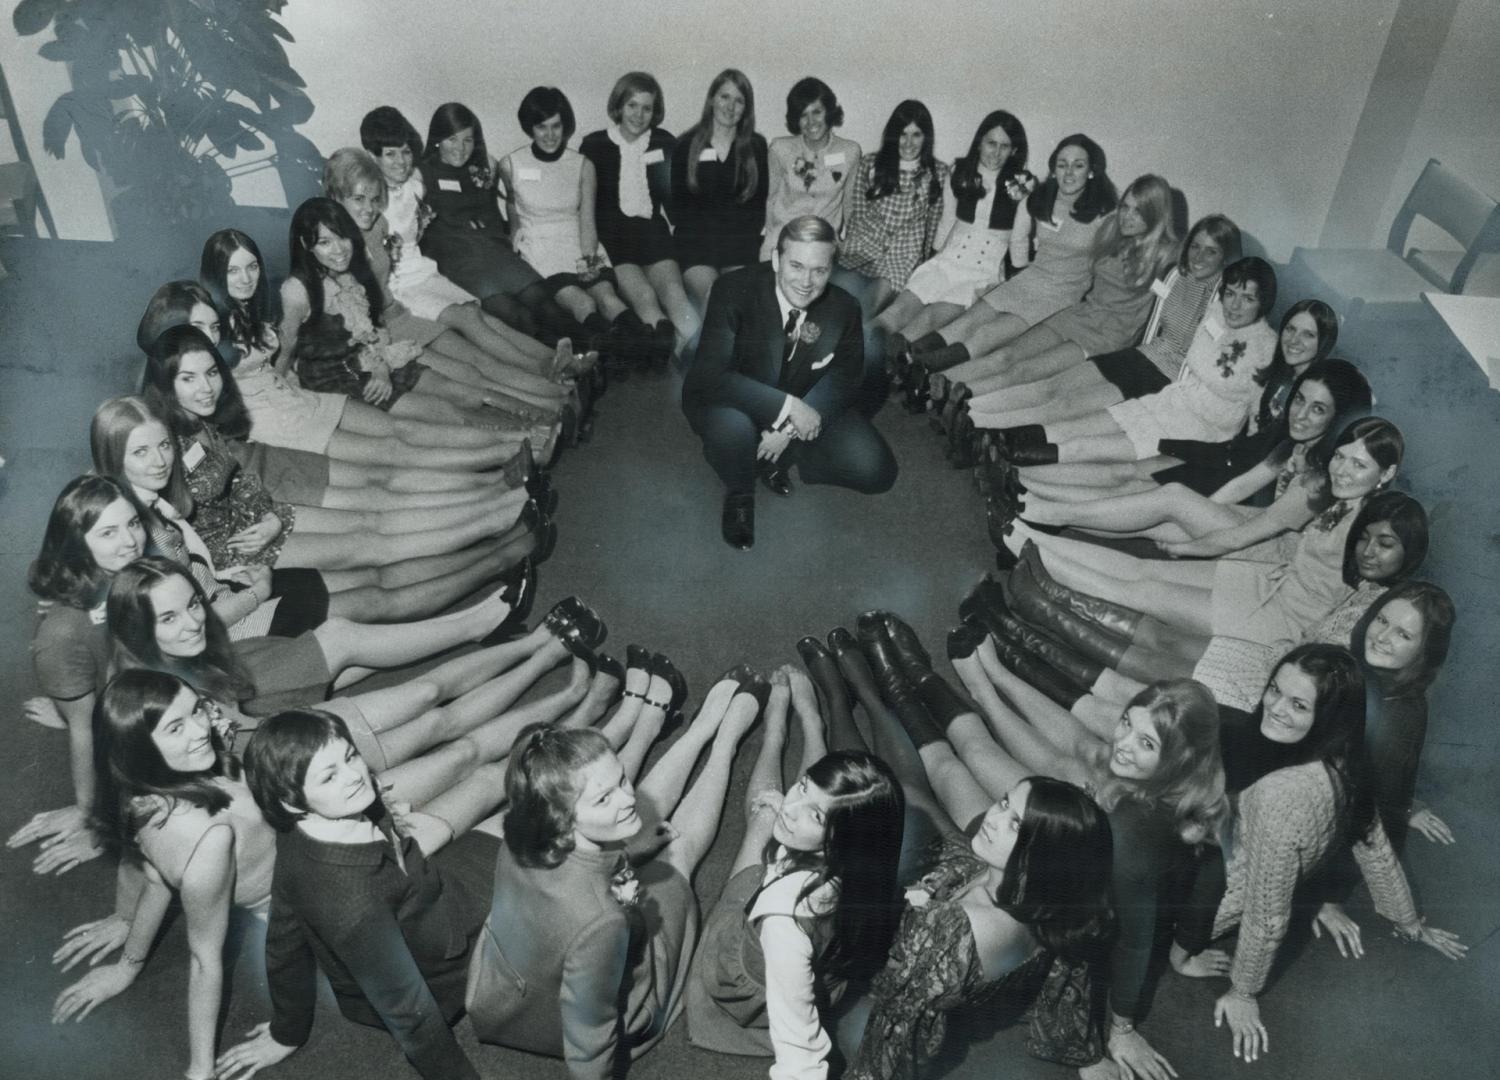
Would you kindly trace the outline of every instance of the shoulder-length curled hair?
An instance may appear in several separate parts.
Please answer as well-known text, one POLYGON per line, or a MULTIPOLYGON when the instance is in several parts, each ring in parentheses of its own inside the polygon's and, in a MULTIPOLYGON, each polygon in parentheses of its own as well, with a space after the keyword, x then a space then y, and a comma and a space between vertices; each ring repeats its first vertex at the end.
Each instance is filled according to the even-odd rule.
POLYGON ((1098 961, 1116 929, 1111 886, 1113 839, 1107 816, 1087 793, 1074 785, 1051 777, 1032 776, 1025 779, 1028 786, 1026 809, 994 902, 1026 926, 1046 948, 1076 960, 1098 961))
POLYGON ((112 479, 92 474, 85 474, 70 481, 61 491, 49 516, 38 555, 28 570, 28 587, 40 598, 80 609, 90 609, 102 600, 110 577, 97 565, 85 536, 109 506, 120 500, 135 505, 124 486, 112 479))
MULTIPOLYGON (((1338 834, 1353 843, 1366 839, 1376 819, 1373 796, 1368 779, 1364 741, 1366 709, 1366 684, 1358 662, 1348 649, 1334 645, 1311 643, 1296 646, 1277 663, 1271 678, 1285 666, 1295 667, 1314 681, 1317 693, 1313 722, 1298 745, 1299 750, 1285 765, 1294 765, 1320 761, 1324 767, 1334 788, 1338 834)), ((1264 700, 1256 709, 1252 720, 1257 728, 1263 720, 1264 700)))
POLYGON ((469 160, 484 168, 488 168, 489 158, 479 118, 471 109, 459 102, 448 102, 437 107, 430 120, 427 137, 422 156, 429 161, 435 161, 438 156, 438 144, 462 130, 471 129, 474 140, 474 148, 469 160))
POLYGON ((714 99, 725 84, 732 84, 746 102, 734 135, 730 155, 735 164, 734 187, 736 202, 744 203, 753 197, 760 183, 760 171, 754 150, 756 120, 753 88, 747 76, 737 69, 730 68, 720 72, 710 84, 699 121, 683 137, 687 139, 687 183, 690 191, 698 193, 698 171, 702 152, 708 147, 714 128, 714 99))
POLYGON ((326 161, 322 182, 325 195, 335 200, 341 200, 351 197, 360 184, 369 184, 375 189, 377 204, 384 210, 388 199, 388 185, 375 157, 365 149, 357 147, 343 147, 333 152, 326 161))
POLYGON ((176 675, 216 698, 236 703, 253 695, 253 680, 236 656, 227 631, 198 584, 180 565, 159 556, 146 556, 117 571, 110 585, 106 606, 106 620, 112 643, 110 671, 116 673, 135 667, 176 675), (151 596, 152 589, 175 578, 188 584, 203 609, 205 644, 202 654, 189 658, 168 657, 161 652, 156 639, 157 616, 151 596))
POLYGON ((1069 146, 1076 146, 1084 150, 1088 157, 1090 168, 1090 177, 1074 202, 1070 215, 1073 220, 1086 224, 1115 209, 1118 201, 1116 188, 1106 171, 1107 162, 1103 149, 1087 135, 1077 133, 1067 136, 1058 143, 1048 158, 1048 178, 1033 190, 1027 201, 1027 208, 1034 221, 1050 221, 1059 191, 1054 171, 1060 153, 1069 146))
POLYGON ((162 333, 174 326, 190 324, 192 311, 200 304, 207 306, 222 323, 224 314, 214 296, 196 281, 183 279, 165 283, 152 293, 138 326, 136 340, 141 352, 147 352, 162 333))
POLYGON ((301 283, 309 298, 309 321, 321 318, 324 308, 323 282, 326 272, 315 253, 320 227, 352 243, 352 256, 349 271, 364 290, 372 323, 377 326, 383 325, 384 298, 375 275, 370 266, 362 233, 343 206, 332 198, 314 197, 304 201, 294 213, 290 228, 290 249, 291 275, 301 283))
POLYGON ((1388 523, 1403 546, 1403 557, 1401 565, 1395 574, 1381 583, 1389 585, 1405 581, 1421 567, 1429 549, 1429 520, 1424 508, 1418 500, 1403 492, 1386 489, 1367 498, 1353 521, 1346 543, 1342 566, 1342 581, 1353 589, 1361 583, 1356 552, 1363 533, 1371 524, 1388 523))
POLYGON ((378 157, 385 149, 405 147, 411 151, 414 159, 421 156, 423 147, 419 133, 399 110, 391 106, 380 106, 368 112, 362 119, 360 126, 360 142, 365 150, 378 157))
POLYGON ((1436 678, 1449 652, 1456 611, 1451 596, 1440 587, 1427 581, 1409 580, 1396 584, 1376 600, 1361 619, 1352 636, 1353 650, 1357 656, 1364 656, 1367 632, 1379 613, 1392 602, 1403 599, 1418 611, 1423 623, 1422 643, 1416 658, 1404 668, 1391 674, 1388 680, 1382 679, 1382 690, 1387 697, 1424 692, 1436 678))
MULTIPOLYGON (((279 833, 289 832, 308 811, 305 788, 307 770, 313 757, 327 745, 340 742, 355 746, 344 720, 334 714, 316 709, 294 709, 282 712, 262 721, 251 737, 243 753, 243 764, 247 785, 266 822, 279 833)), ((373 803, 363 812, 366 817, 379 824, 388 814, 377 783, 371 783, 375 793, 373 803)))
POLYGON ((205 333, 196 327, 184 324, 172 327, 163 332, 148 349, 142 377, 142 396, 151 412, 166 423, 172 434, 180 439, 194 435, 208 424, 224 437, 231 439, 244 438, 250 431, 250 419, 231 369, 205 333), (221 378, 221 390, 215 411, 206 421, 183 408, 176 397, 175 382, 184 357, 200 352, 210 356, 221 378))
POLYGON ((581 770, 611 751, 607 740, 594 729, 558 729, 539 724, 529 726, 518 738, 506 775, 505 787, 509 807, 503 826, 506 844, 520 866, 556 868, 575 847, 574 829, 576 804, 581 791, 581 770))
POLYGON ((1138 237, 1125 237, 1120 230, 1118 210, 1105 221, 1094 237, 1092 256, 1095 261, 1118 255, 1123 259, 1128 279, 1137 286, 1143 286, 1155 278, 1164 277, 1180 256, 1180 240, 1174 223, 1171 186, 1158 175, 1146 174, 1131 182, 1120 199, 1133 198, 1137 211, 1145 223, 1145 231, 1138 237))
POLYGON ((869 200, 875 201, 894 193, 900 185, 900 162, 899 139, 909 125, 916 125, 924 136, 918 163, 918 175, 925 174, 928 179, 928 204, 940 203, 942 192, 934 151, 934 126, 929 109, 920 100, 906 99, 897 105, 888 119, 882 134, 881 145, 874 158, 871 174, 871 183, 864 196, 869 200))
POLYGON ((1240 229, 1231 219, 1222 214, 1210 214, 1199 219, 1190 229, 1182 245, 1177 267, 1180 274, 1187 275, 1189 271, 1188 257, 1190 245, 1200 232, 1206 234, 1218 247, 1222 255, 1221 268, 1239 260, 1242 256, 1242 238, 1240 229))
POLYGON ((1366 378, 1352 363, 1337 357, 1311 363, 1293 381, 1287 395, 1287 406, 1275 422, 1277 444, 1271 456, 1274 463, 1279 464, 1287 460, 1295 447, 1290 435, 1291 404, 1306 383, 1313 382, 1326 388, 1333 402, 1333 411, 1325 430, 1307 449, 1305 460, 1310 470, 1326 479, 1326 471, 1337 439, 1351 422, 1368 414, 1373 405, 1373 394, 1366 378))
POLYGON ((271 348, 275 341, 273 324, 275 320, 273 293, 269 284, 269 270, 254 239, 238 229, 222 229, 212 234, 205 243, 200 259, 199 280, 212 296, 212 303, 224 324, 223 337, 231 344, 240 348, 271 348), (247 251, 260 267, 259 279, 251 298, 237 301, 230 296, 227 284, 229 260, 238 251, 247 251))
POLYGON ((656 78, 649 73, 641 71, 630 71, 621 76, 614 85, 607 99, 606 109, 607 115, 612 122, 619 123, 625 105, 631 96, 641 93, 651 93, 653 102, 650 128, 657 128, 663 123, 665 116, 665 105, 662 90, 656 78))
POLYGON ((1011 144, 1011 152, 1001 164, 997 182, 1002 188, 1010 180, 1025 170, 1029 151, 1025 130, 1020 120, 1006 110, 996 110, 987 114, 976 129, 966 154, 955 161, 950 185, 955 196, 982 197, 986 193, 979 172, 981 145, 985 137, 996 128, 1001 129, 1011 144))
POLYGON ((1159 738, 1159 763, 1153 776, 1142 780, 1125 780, 1113 776, 1107 767, 1113 746, 1103 741, 1093 750, 1091 764, 1097 780, 1100 802, 1109 809, 1126 797, 1150 804, 1160 803, 1172 809, 1178 833, 1187 844, 1198 844, 1215 835, 1229 810, 1220 751, 1218 705, 1206 687, 1190 678, 1152 682, 1129 701, 1121 714, 1138 707, 1146 710, 1159 738))
POLYGON ((526 138, 533 138, 533 132, 536 127, 556 116, 561 120, 563 127, 563 142, 567 142, 576 131, 576 117, 570 101, 564 92, 557 87, 537 86, 528 91, 521 100, 517 113, 518 122, 526 138))
POLYGON ((169 814, 179 802, 200 808, 214 815, 230 806, 230 796, 213 780, 220 776, 239 778, 240 766, 215 730, 209 730, 216 761, 204 772, 181 773, 168 765, 152 737, 164 714, 183 690, 199 697, 193 686, 171 674, 143 669, 128 669, 111 678, 96 702, 94 714, 95 754, 102 783, 96 798, 96 817, 110 826, 121 844, 128 844, 145 824, 164 809, 169 814), (150 798, 151 808, 132 809, 132 799, 150 798))
MULTIPOLYGON (((888 765, 880 758, 864 751, 834 751, 817 760, 806 772, 807 778, 830 797, 826 812, 824 845, 818 853, 789 852, 790 865, 814 871, 798 903, 830 883, 837 892, 830 916, 831 936, 827 949, 813 963, 818 974, 843 979, 868 978, 882 968, 898 927, 903 904, 898 878, 898 864, 904 828, 905 799, 903 789, 888 765)), ((767 858, 777 846, 774 840, 767 844, 767 858)))
MULTIPOLYGON (((95 471, 118 482, 123 489, 130 490, 124 467, 130 436, 147 423, 159 422, 170 431, 166 421, 157 416, 140 396, 123 396, 106 400, 96 409, 90 425, 90 448, 95 471)), ((178 460, 174 440, 171 466, 167 484, 160 494, 180 515, 187 516, 191 514, 193 503, 178 460)))
POLYGON ((844 124, 844 112, 833 91, 826 83, 816 77, 808 76, 800 79, 789 89, 786 101, 786 126, 789 133, 795 135, 800 133, 800 122, 803 112, 813 103, 821 103, 825 108, 827 126, 831 130, 844 124))

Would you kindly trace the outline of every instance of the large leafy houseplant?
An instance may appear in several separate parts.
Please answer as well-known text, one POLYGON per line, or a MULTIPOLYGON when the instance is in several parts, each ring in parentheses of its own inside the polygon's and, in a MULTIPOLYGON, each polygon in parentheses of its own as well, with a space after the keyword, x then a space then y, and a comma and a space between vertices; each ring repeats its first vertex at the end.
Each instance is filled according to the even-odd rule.
POLYGON ((294 130, 314 109, 282 45, 293 37, 277 19, 287 0, 20 0, 13 12, 13 25, 22 37, 51 29, 53 37, 38 50, 44 58, 69 64, 73 88, 52 104, 43 124, 42 143, 47 153, 63 158, 69 138, 76 133, 83 158, 120 192, 110 201, 119 233, 213 222, 232 204, 230 166, 238 154, 274 147, 274 162, 290 202, 315 189, 322 159, 315 146, 294 130))

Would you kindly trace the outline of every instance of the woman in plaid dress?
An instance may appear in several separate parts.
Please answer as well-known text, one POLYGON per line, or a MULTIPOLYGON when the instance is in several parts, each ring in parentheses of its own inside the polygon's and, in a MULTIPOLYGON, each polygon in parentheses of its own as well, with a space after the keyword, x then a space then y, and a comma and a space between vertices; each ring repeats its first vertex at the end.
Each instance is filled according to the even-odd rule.
POLYGON ((909 99, 899 103, 885 126, 880 150, 863 164, 855 190, 848 230, 839 255, 839 267, 869 280, 844 282, 871 315, 898 293, 917 266, 932 254, 942 214, 943 194, 951 169, 933 155, 933 124, 929 110, 919 101, 909 99))

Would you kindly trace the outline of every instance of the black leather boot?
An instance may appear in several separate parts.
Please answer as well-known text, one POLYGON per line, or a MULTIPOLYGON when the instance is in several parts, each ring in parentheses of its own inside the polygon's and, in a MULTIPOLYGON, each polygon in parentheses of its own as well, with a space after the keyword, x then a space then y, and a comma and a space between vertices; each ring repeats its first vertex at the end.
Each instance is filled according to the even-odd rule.
MULTIPOLYGON (((1019 569, 1012 574, 1009 596, 1014 611, 1033 627, 1038 628, 1054 640, 1104 666, 1116 667, 1131 643, 1117 636, 1096 623, 1052 602, 1038 590, 1033 589, 1019 569)), ((1085 678, 1083 669, 1074 669, 1079 683, 1091 686, 1100 673, 1096 667, 1090 677, 1085 678)))
MULTIPOLYGON (((1130 641, 1144 615, 1140 611, 1071 589, 1055 581, 1047 571, 1039 550, 1033 542, 1027 541, 1023 546, 1018 566, 1025 566, 1025 576, 1054 604, 1099 625, 1118 637, 1130 641)), ((1011 582, 1012 589, 1017 589, 1026 578, 1019 577, 1011 582)))
POLYGON ((995 642, 996 652, 1001 664, 1018 677, 1065 709, 1071 709, 1072 705, 1087 692, 1085 688, 1079 687, 1060 672, 1022 650, 1013 640, 1000 639, 995 642))

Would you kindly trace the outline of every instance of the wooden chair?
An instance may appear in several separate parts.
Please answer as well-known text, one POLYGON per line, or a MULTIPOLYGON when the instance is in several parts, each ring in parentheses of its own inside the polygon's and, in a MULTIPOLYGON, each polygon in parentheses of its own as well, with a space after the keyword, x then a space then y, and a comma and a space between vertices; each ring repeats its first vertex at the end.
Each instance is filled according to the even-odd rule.
POLYGON ((1433 158, 1429 160, 1394 220, 1384 249, 1296 248, 1289 269, 1305 294, 1325 300, 1347 319, 1355 317, 1366 305, 1418 305, 1423 291, 1462 292, 1475 262, 1484 254, 1500 250, 1500 205, 1433 158), (1460 244, 1461 250, 1431 250, 1406 247, 1411 227, 1418 215, 1434 223, 1460 244))

